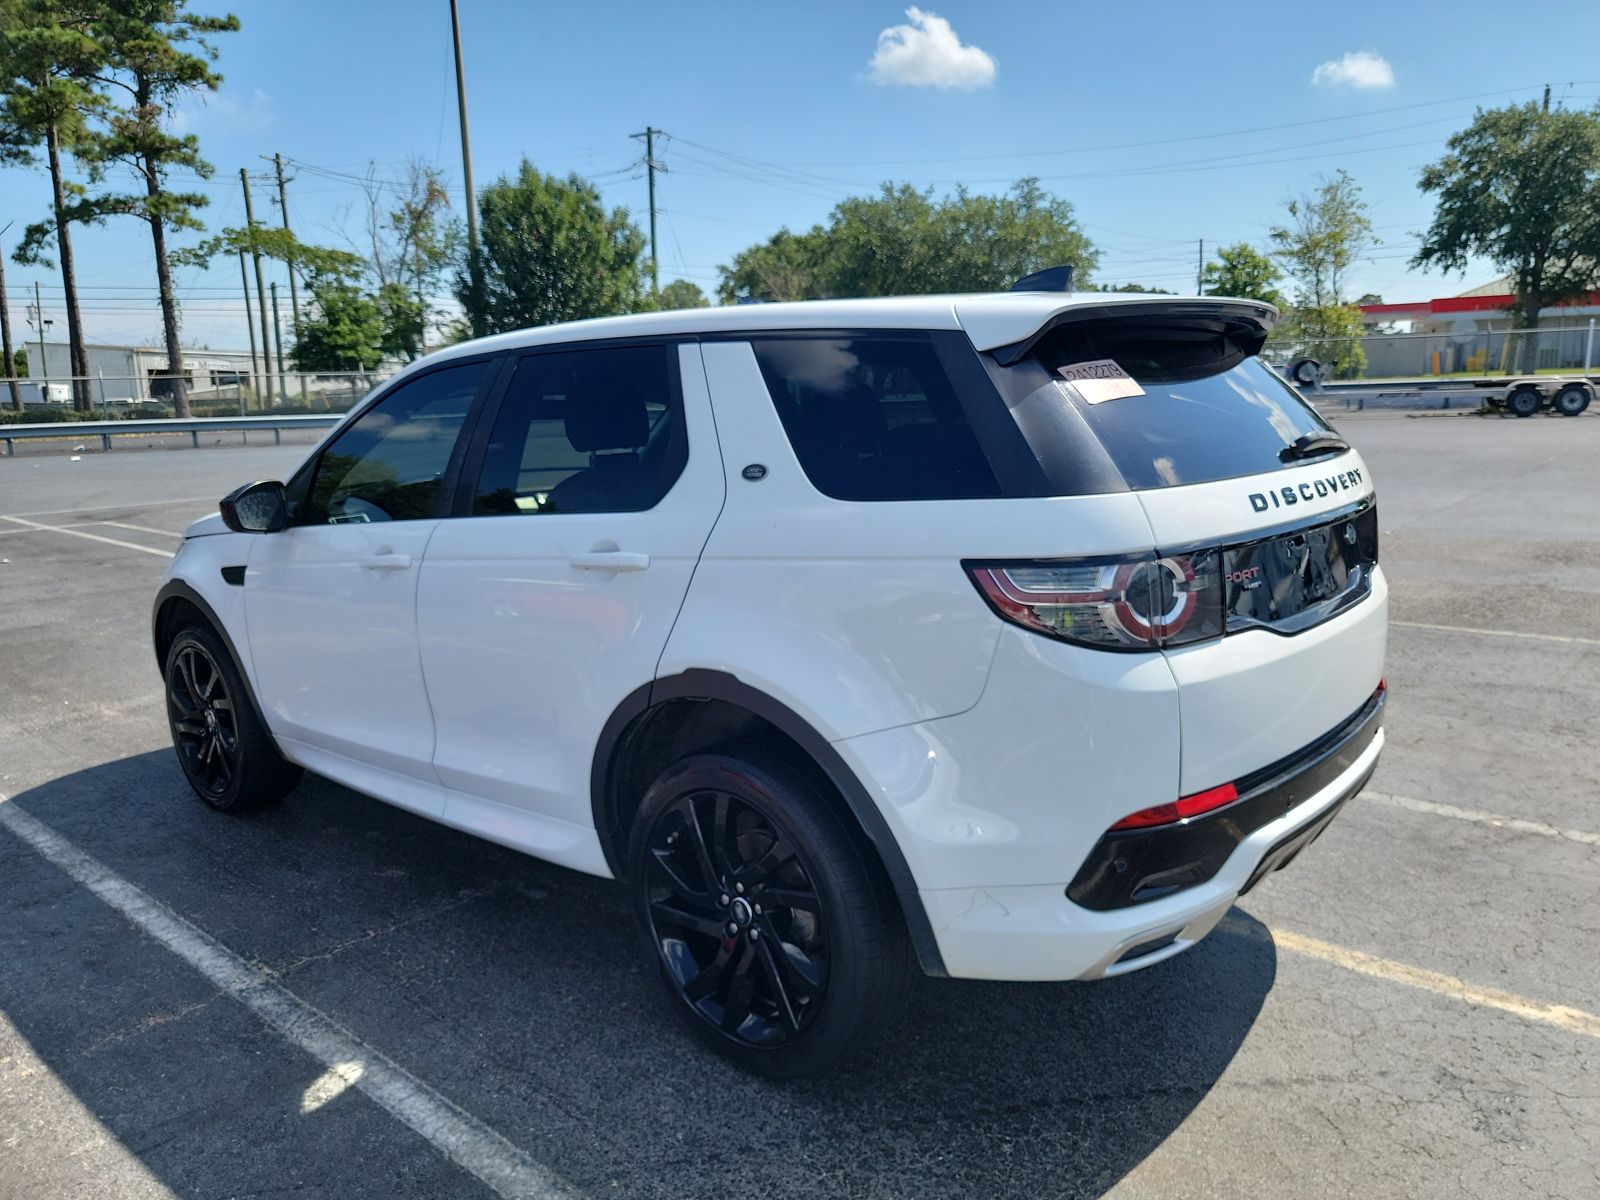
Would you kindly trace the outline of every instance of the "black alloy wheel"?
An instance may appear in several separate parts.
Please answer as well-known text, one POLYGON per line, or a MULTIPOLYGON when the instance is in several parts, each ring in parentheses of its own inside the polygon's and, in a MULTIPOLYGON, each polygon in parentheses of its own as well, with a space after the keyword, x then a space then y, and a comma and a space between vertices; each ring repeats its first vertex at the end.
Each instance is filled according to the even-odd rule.
POLYGON ((691 1009, 723 1035, 751 1046, 774 1047, 799 1035, 814 1021, 826 994, 829 970, 827 923, 815 885, 794 846, 761 811, 726 791, 691 791, 657 816, 650 831, 646 879, 649 925, 663 965, 691 1009))
POLYGON ((256 708, 232 656, 220 637, 208 626, 190 625, 177 632, 168 648, 165 667, 166 705, 174 745, 183 773, 199 798, 220 811, 237 812, 277 802, 299 782, 302 771, 282 758, 256 708))
POLYGON ((207 648, 197 641, 188 641, 172 655, 167 692, 169 716, 175 745, 189 780, 205 798, 220 798, 226 795, 240 770, 240 747, 236 703, 219 666, 207 648))
POLYGON ((839 797, 811 771, 778 748, 758 741, 733 750, 692 755, 669 767, 646 791, 634 816, 625 873, 648 952, 658 965, 665 1000, 677 1018, 710 1048, 747 1070, 775 1078, 822 1072, 855 1051, 871 1048, 908 994, 917 971, 899 904, 875 854, 839 797))

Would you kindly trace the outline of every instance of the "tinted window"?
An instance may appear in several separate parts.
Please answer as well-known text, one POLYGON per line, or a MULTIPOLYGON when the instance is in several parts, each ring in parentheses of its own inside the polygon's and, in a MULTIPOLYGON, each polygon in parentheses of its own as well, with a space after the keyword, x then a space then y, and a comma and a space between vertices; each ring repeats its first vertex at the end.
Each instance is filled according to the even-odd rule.
POLYGON ((335 438, 319 458, 306 505, 297 523, 350 523, 429 518, 436 515, 440 484, 475 393, 490 365, 482 361, 438 370, 398 386, 335 438))
MULTIPOLYGON (((1254 354, 1255 344, 1227 331, 1197 326, 1114 324, 1088 331, 1066 326, 1041 342, 1034 359, 1049 373, 1026 403, 1071 406, 1082 418, 1132 489, 1146 489, 1217 480, 1282 469, 1281 451, 1303 435, 1328 429, 1319 416, 1254 354), (1138 393, 1089 403, 1085 392, 1061 380, 1061 367, 1083 373, 1108 370, 1131 377, 1138 393)), ((1050 454, 1050 446, 1035 446, 1042 456, 1050 454)))
POLYGON ((846 500, 920 500, 988 497, 1000 494, 997 482, 931 343, 925 337, 892 335, 849 337, 788 337, 751 340, 756 357, 794 451, 812 483, 826 495, 846 500))
POLYGON ((475 515, 640 511, 653 507, 668 491, 684 467, 687 451, 675 372, 675 345, 594 348, 522 357, 497 415, 474 498, 475 515))

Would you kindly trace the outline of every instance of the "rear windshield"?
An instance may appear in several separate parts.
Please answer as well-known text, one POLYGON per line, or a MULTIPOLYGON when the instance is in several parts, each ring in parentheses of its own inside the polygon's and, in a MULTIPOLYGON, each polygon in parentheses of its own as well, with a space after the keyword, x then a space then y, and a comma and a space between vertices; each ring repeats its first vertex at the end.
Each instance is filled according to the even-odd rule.
MULTIPOLYGON (((1329 427, 1291 388, 1256 356, 1256 340, 1226 326, 1153 322, 1105 323, 1094 326, 1063 326, 1044 337, 1033 352, 1026 407, 1068 405, 1087 426, 1131 489, 1149 489, 1219 480, 1282 469, 1281 451, 1304 435, 1326 431, 1329 427)), ((1033 421, 1046 440, 1070 435, 1076 422, 1033 421)), ((1064 449, 1029 433, 1036 452, 1044 459, 1064 449)))

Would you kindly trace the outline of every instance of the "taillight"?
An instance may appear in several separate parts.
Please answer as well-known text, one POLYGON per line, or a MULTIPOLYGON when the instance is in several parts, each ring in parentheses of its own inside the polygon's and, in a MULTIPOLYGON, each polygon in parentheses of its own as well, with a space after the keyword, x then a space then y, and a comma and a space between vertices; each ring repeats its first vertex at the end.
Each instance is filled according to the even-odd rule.
POLYGON ((1223 588, 1216 550, 1160 557, 1148 555, 1111 560, 1078 561, 1064 560, 1005 563, 965 564, 971 578, 992 608, 1005 619, 1045 635, 1093 647, 1120 650, 1148 650, 1185 644, 1220 636, 1223 631, 1223 588))
POLYGON ((1169 824, 1187 818, 1201 815, 1232 803, 1238 799, 1238 791, 1232 782, 1170 802, 1140 810, 1121 819, 1110 827, 1111 832, 1169 824))

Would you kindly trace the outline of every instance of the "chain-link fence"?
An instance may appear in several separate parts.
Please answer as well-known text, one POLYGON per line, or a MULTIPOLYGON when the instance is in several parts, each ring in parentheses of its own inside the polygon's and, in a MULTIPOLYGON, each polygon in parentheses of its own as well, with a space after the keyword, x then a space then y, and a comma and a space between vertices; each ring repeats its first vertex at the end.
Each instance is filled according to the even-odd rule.
MULTIPOLYGON (((183 381, 191 417, 214 417, 303 413, 345 413, 393 371, 260 374, 216 369, 192 373, 183 381)), ((175 417, 175 377, 164 373, 139 376, 97 374, 89 377, 65 377, 0 379, 0 423, 175 417), (80 394, 88 403, 87 412, 76 406, 80 394)))
POLYGON ((1593 325, 1526 330, 1492 330, 1461 333, 1408 334, 1380 334, 1338 339, 1297 339, 1285 336, 1269 339, 1266 353, 1272 362, 1284 364, 1310 357, 1329 368, 1328 379, 1378 379, 1487 376, 1545 373, 1586 373, 1600 369, 1600 350, 1593 325))

